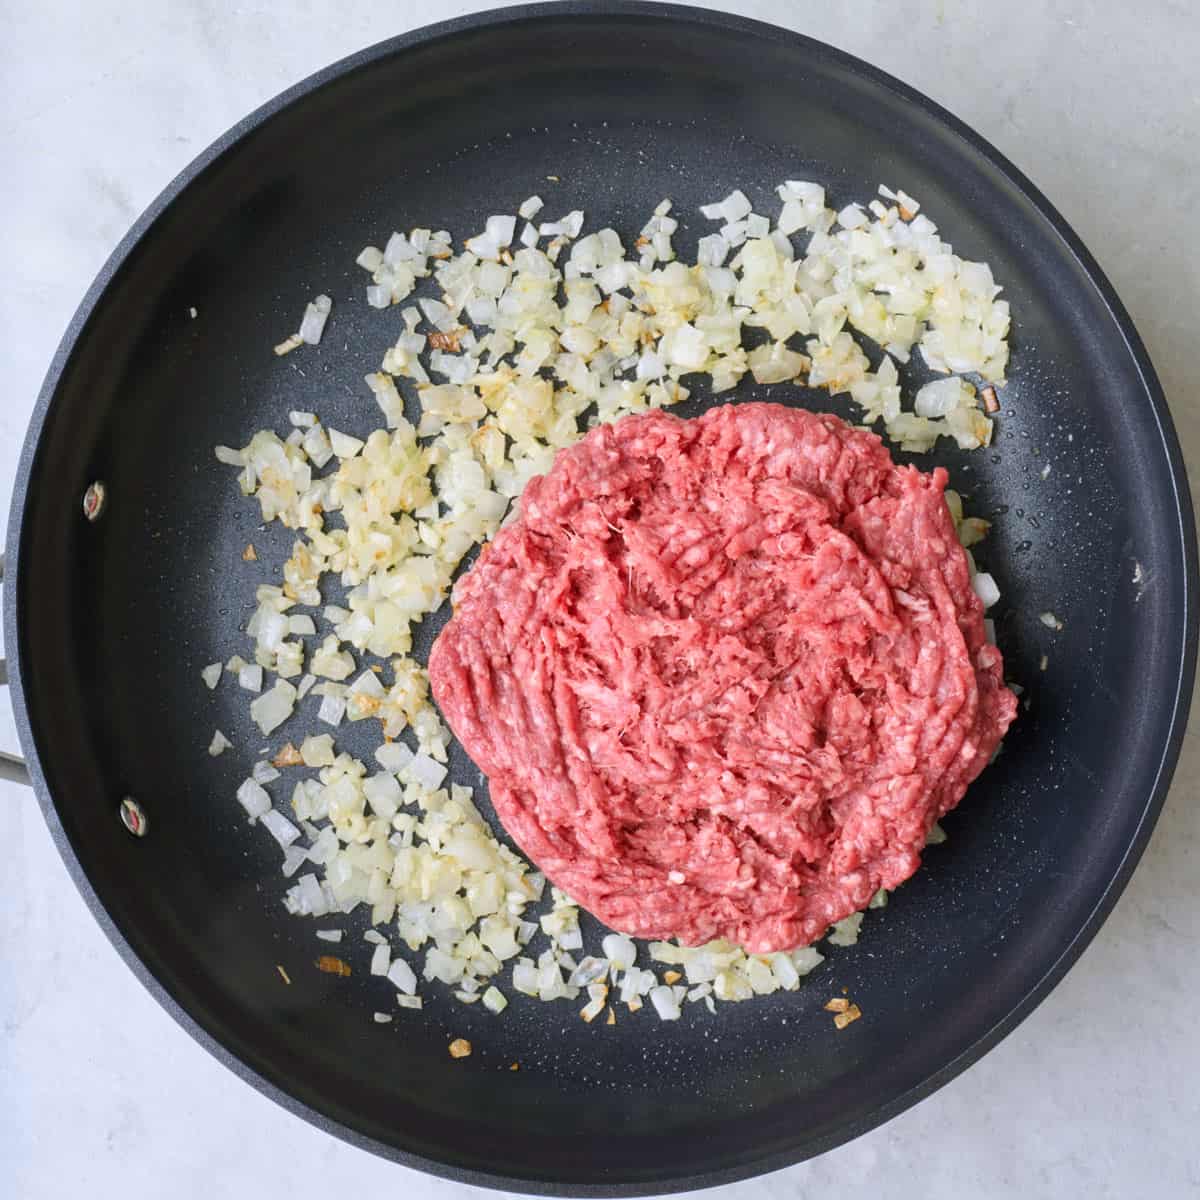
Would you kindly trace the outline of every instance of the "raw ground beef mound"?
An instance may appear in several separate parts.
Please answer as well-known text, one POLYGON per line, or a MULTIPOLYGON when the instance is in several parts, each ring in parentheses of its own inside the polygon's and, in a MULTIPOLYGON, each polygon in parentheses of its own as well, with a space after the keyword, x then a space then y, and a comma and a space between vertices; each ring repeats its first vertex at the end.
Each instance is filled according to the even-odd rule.
POLYGON ((456 588, 454 616, 435 644, 429 667, 434 696, 466 750, 489 778, 492 799, 505 828, 550 880, 615 930, 697 944, 721 935, 757 953, 803 945, 915 872, 931 824, 955 805, 990 758, 1015 714, 1016 698, 1003 684, 1001 654, 986 642, 981 608, 943 496, 947 473, 897 466, 876 436, 852 429, 837 417, 758 403, 717 407, 690 421, 655 411, 596 428, 526 487, 519 519, 501 532, 456 588))

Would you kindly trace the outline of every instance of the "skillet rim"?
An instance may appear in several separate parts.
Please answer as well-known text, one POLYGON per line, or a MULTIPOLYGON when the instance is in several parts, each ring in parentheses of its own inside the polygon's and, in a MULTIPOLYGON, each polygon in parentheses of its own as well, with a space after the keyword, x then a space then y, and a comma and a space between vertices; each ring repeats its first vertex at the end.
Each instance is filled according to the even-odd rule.
POLYGON ((15 723, 38 801, 57 850, 88 908, 125 963, 172 1018, 215 1058, 265 1096, 325 1132, 389 1160, 459 1183, 543 1195, 584 1196, 652 1195, 716 1186, 765 1174, 833 1149, 888 1121, 952 1080, 1010 1033, 1057 985, 1094 937, 1129 882, 1161 813, 1182 745, 1196 669, 1198 630, 1195 614, 1198 577, 1196 527, 1182 454, 1163 390, 1133 322, 1104 273, 1065 219, 1014 164, 945 108, 899 80, 852 55, 800 33, 731 13, 641 0, 564 0, 477 12, 413 30, 362 49, 314 73, 261 105, 211 144, 164 188, 120 241, 88 289, 58 345, 35 404, 17 468, 7 533, 4 633, 15 723), (1093 285, 1117 325, 1140 378, 1165 453, 1175 505, 1177 543, 1183 558, 1183 646, 1167 734, 1144 809, 1128 848, 1083 925, 1007 1015, 982 1032, 966 1049, 917 1085, 830 1135, 732 1167, 689 1174, 672 1174, 669 1163, 654 1182, 565 1185, 548 1180, 458 1167, 404 1150, 361 1133, 295 1099, 227 1049, 166 991, 151 967, 135 953, 104 907, 67 838, 42 769, 26 701, 18 604, 25 507, 35 480, 41 435, 60 382, 76 346, 122 265, 167 209, 203 170, 277 113, 346 74, 441 39, 536 18, 653 18, 790 43, 815 51, 934 118, 1005 176, 1052 228, 1093 285))

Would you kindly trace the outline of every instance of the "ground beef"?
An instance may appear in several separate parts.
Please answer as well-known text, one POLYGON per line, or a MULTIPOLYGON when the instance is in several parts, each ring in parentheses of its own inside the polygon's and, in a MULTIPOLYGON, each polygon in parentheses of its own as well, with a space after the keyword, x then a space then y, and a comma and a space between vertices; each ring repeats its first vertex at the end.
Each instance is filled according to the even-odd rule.
POLYGON ((493 803, 506 829, 551 881, 615 930, 697 944, 721 935, 756 953, 803 945, 915 872, 931 825, 956 804, 991 756, 1015 714, 1016 698, 1003 684, 1001 654, 985 640, 983 617, 943 494, 947 473, 896 466, 879 439, 834 417, 759 403, 717 407, 690 421, 656 411, 600 427, 558 456, 549 474, 528 483, 517 520, 501 532, 455 589, 455 612, 429 659, 433 693, 455 733, 489 779, 493 803))

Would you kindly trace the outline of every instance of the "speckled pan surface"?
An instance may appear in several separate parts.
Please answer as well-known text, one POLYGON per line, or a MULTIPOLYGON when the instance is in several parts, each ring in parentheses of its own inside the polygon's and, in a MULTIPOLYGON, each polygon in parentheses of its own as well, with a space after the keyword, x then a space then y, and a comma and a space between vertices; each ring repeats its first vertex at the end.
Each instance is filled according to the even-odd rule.
MULTIPOLYGON (((84 301, 47 379, 20 470, 9 537, 6 629, 17 710, 44 808, 69 867, 120 952, 183 1025, 244 1077, 301 1115, 372 1150, 458 1179, 534 1192, 626 1194, 692 1188, 754 1174, 821 1151, 893 1115, 976 1059, 1044 995, 1090 938, 1135 864, 1161 803, 1178 747, 1195 658, 1195 544, 1182 468, 1159 387, 1128 318, 1087 254, 1049 206, 1010 165, 931 103, 867 66, 815 42, 736 18, 682 9, 569 5, 468 18, 375 47, 299 86, 234 129, 174 183, 131 232, 84 301), (868 197, 881 180, 917 195, 961 254, 990 261, 1014 308, 1013 363, 993 451, 934 456, 995 529, 980 557, 1002 585, 998 640, 1029 701, 1001 756, 945 824, 951 838, 882 913, 871 914, 858 947, 837 951, 800 991, 660 1024, 647 1011, 612 1028, 583 1025, 570 1005, 516 1001, 500 1020, 445 998, 377 1027, 369 1013, 390 1001, 390 984, 366 977, 365 945, 348 981, 315 972, 313 927, 283 914, 275 843, 246 832, 232 794, 259 744, 234 690, 205 691, 198 669, 241 648, 253 582, 290 551, 286 530, 264 532, 210 452, 304 408, 353 433, 375 423, 373 400, 357 382, 395 336, 395 318, 366 310, 355 253, 394 228, 437 223, 464 235, 536 189, 552 214, 577 206, 629 236, 663 195, 675 200, 684 254, 706 228, 695 207, 739 185, 768 212, 772 186, 784 177, 823 179, 836 202, 868 197), (321 347, 280 361, 269 352, 318 289, 335 296, 335 313, 321 347), (116 800, 129 792, 145 803, 152 833, 134 842, 115 819, 116 800), (820 1005, 847 987, 866 1017, 836 1036, 820 1005), (97 476, 110 486, 105 518, 88 526, 79 497, 97 476), (211 761, 204 751, 214 726, 249 751, 211 761), (474 1042, 472 1058, 452 1064, 445 1043, 457 1035, 474 1042), (1048 609, 1066 625, 1055 635, 1036 618, 1048 609), (239 550, 253 538, 261 562, 243 564, 239 550)), ((822 395, 749 386, 737 394, 846 410, 822 395)), ((365 754, 368 731, 353 729, 343 743, 365 754)), ((460 755, 455 777, 477 782, 460 755)))

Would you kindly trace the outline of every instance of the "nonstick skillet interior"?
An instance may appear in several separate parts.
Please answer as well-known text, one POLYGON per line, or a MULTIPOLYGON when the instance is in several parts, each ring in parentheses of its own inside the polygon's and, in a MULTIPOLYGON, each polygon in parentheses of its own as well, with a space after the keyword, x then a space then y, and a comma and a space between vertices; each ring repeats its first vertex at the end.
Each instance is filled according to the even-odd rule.
MULTIPOLYGON (((1033 1007, 1094 931, 1149 835, 1174 757, 1192 668, 1194 552, 1184 478, 1161 396, 1126 315, 1068 230, 1010 167, 926 101, 838 51, 746 21, 688 10, 572 5, 465 19, 367 51, 266 107, 180 179, 124 244, 86 301, 45 386, 19 479, 8 557, 16 578, 6 598, 15 697, 43 802, 69 866, 126 958, 175 1014, 238 1072, 311 1120, 385 1155, 473 1182, 579 1194, 670 1190, 733 1179, 816 1153, 877 1124, 961 1069, 1033 1007), (284 914, 276 845, 246 825, 232 794, 261 746, 303 732, 298 718, 266 740, 249 726, 244 692, 202 687, 199 668, 244 649, 253 585, 290 553, 291 537, 276 525, 265 531, 211 451, 306 408, 359 435, 378 423, 362 378, 397 334, 400 318, 366 308, 357 250, 417 224, 476 233, 487 216, 539 191, 551 217, 582 206, 593 229, 611 223, 629 243, 661 197, 675 200, 683 256, 708 229, 696 208, 740 185, 761 211, 774 212, 773 185, 784 178, 821 179, 837 203, 869 198, 880 181, 916 194, 961 254, 990 261, 1014 308, 1013 366, 992 451, 933 455, 994 531, 980 556, 1005 591, 996 617, 1010 677, 1025 686, 1027 702, 1000 758, 947 821, 948 843, 800 991, 660 1024, 647 1011, 612 1028, 580 1022, 573 1007, 515 1000, 501 1019, 428 988, 425 1010, 377 1027, 370 1011, 391 1008, 391 984, 367 976, 360 918, 346 920, 349 980, 318 973, 313 925, 284 914), (277 360, 270 346, 294 329, 305 301, 323 289, 336 303, 323 345, 277 360), (152 832, 135 842, 115 820, 116 801, 128 792, 146 805, 152 832), (820 1006, 846 988, 867 1016, 838 1035, 820 1006), (107 481, 110 501, 99 523, 83 521, 79 497, 93 478, 107 481), (237 748, 214 761, 204 752, 215 727, 237 748), (445 1044, 462 1035, 476 1050, 453 1063, 445 1044), (1038 620, 1047 610, 1065 623, 1056 634, 1038 620), (260 562, 240 559, 252 540, 260 562)), ((823 394, 746 386, 736 396, 850 410, 823 394)), ((338 740, 366 757, 370 734, 357 726, 338 740)), ((454 777, 477 785, 475 769, 458 753, 454 777)))

